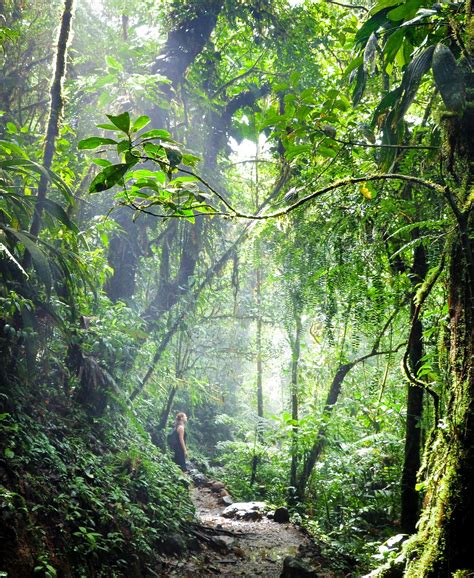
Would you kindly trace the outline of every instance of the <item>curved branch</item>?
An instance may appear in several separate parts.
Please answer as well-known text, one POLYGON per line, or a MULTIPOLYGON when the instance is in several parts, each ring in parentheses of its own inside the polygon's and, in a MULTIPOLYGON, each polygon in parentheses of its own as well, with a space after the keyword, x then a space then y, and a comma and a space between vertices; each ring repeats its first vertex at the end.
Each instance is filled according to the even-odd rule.
POLYGON ((389 317, 374 341, 373 345, 370 352, 350 362, 339 365, 334 376, 329 389, 324 407, 322 411, 322 424, 319 429, 310 451, 297 485, 299 496, 303 496, 306 486, 314 467, 322 452, 327 442, 326 433, 330 417, 339 397, 344 379, 355 365, 375 356, 391 354, 397 352, 404 344, 403 342, 393 349, 382 351, 378 350, 380 342, 388 328, 394 320, 400 309, 398 306, 389 317))
POLYGON ((336 136, 332 136, 331 133, 320 128, 314 128, 315 131, 334 141, 344 145, 353 147, 372 148, 384 148, 406 150, 414 149, 423 150, 438 150, 441 148, 438 146, 419 145, 413 144, 414 145, 391 144, 383 144, 367 143, 359 141, 346 141, 342 139, 336 138, 336 136))
POLYGON ((346 4, 339 2, 335 0, 326 0, 326 2, 332 4, 340 6, 344 8, 359 10, 360 10, 364 11, 368 13, 369 11, 367 7, 360 5, 356 5, 346 4))
MULTIPOLYGON (((293 204, 284 209, 279 210, 272 213, 262 214, 250 214, 244 213, 236 209, 213 187, 203 178, 191 170, 180 168, 180 172, 193 176, 221 201, 230 212, 228 213, 222 212, 222 216, 234 218, 242 218, 252 220, 266 220, 286 215, 310 201, 326 193, 348 185, 385 180, 400 180, 422 186, 438 193, 445 194, 446 188, 442 185, 413 176, 395 173, 380 174, 370 175, 362 177, 353 177, 339 180, 300 199, 293 204)), ((155 159, 145 156, 134 155, 138 158, 145 161, 155 161, 155 159)), ((174 168, 170 165, 160 160, 158 164, 174 168)), ((175 215, 168 215, 169 218, 175 215)))
POLYGON ((239 80, 243 79, 254 71, 257 65, 263 57, 265 53, 262 53, 251 67, 242 73, 226 82, 220 87, 211 95, 211 99, 213 99, 227 88, 239 80))

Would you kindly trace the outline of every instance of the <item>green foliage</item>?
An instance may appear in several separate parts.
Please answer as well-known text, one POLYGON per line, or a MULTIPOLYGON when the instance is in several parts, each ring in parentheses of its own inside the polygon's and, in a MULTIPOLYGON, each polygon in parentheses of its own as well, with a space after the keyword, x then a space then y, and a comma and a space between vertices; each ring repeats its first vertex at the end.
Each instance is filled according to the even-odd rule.
POLYGON ((2 434, 9 430, 9 452, 3 451, 10 472, 15 476, 21 472, 23 483, 28 489, 25 499, 3 487, 1 509, 19 512, 28 519, 29 527, 24 539, 39 548, 35 572, 48 572, 52 577, 66 564, 72 564, 75 573, 89 572, 91 568, 100 575, 121 575, 134 556, 140 556, 142 570, 159 562, 160 542, 171 533, 184 530, 182 524, 194 515, 187 491, 187 485, 172 462, 153 447, 148 439, 129 427, 125 418, 90 421, 86 415, 69 410, 69 423, 75 424, 78 434, 66 435, 68 427, 57 415, 55 405, 65 403, 56 397, 36 406, 33 417, 23 416, 19 419, 8 416, 1 422, 2 434), (47 539, 43 528, 52 523, 56 529, 54 535, 47 539))
MULTIPOLYGON (((126 575, 137 558, 141 575, 157 571, 161 541, 168 533, 181 532, 193 512, 181 474, 148 440, 179 407, 192 415, 188 429, 192 455, 226 481, 235 499, 264 498, 276 506, 291 501, 294 516, 325 542, 330 557, 349 555, 353 567, 396 557, 396 546, 385 539, 398 531, 400 470, 403 457, 405 383, 398 367, 410 326, 409 298, 425 289, 411 275, 416 251, 425 250, 429 270, 436 271, 445 241, 455 224, 440 194, 385 180, 337 189, 264 226, 212 219, 224 204, 252 213, 286 207, 307 194, 353 174, 361 179, 380 170, 419 176, 440 184, 451 169, 439 164, 440 130, 431 113, 431 106, 460 116, 465 110, 465 13, 459 4, 426 5, 418 0, 378 0, 362 20, 362 10, 321 2, 137 2, 107 1, 91 11, 79 4, 65 90, 66 108, 51 172, 40 166, 57 3, 7 3, 0 24, 1 65, 0 108, 5 111, 0 133, 0 314, 1 387, 10 397, 1 400, 2 457, 12 475, 2 492, 1 512, 21 546, 29 544, 33 559, 18 562, 45 575, 126 575), (316 442, 325 446, 309 480, 307 493, 297 504, 289 481, 292 459, 299 477, 316 442), (331 414, 324 409, 328 391, 340 367, 370 353, 374 347, 391 353, 355 365, 347 375, 331 414), (256 362, 261 368, 266 418, 256 420, 256 362), (48 198, 38 207, 35 194, 41 176, 48 178, 48 198), (33 212, 42 210, 42 230, 36 237, 29 234, 33 212), (131 408, 126 399, 146 375, 146 389, 131 408), (298 319, 300 324, 297 378, 292 372, 298 319), (215 24, 208 38, 191 20, 215 24), (292 392, 299 414, 294 420, 288 410, 292 392), (91 163, 82 151, 96 151, 91 163)), ((430 294, 422 311, 424 353, 417 376, 432 381, 444 402, 449 381, 446 294, 441 282, 430 294)), ((420 424, 424 433, 433 423, 428 401, 420 424)))
MULTIPOLYGON (((82 150, 95 149, 103 145, 116 145, 117 152, 121 157, 123 162, 112 165, 107 161, 106 165, 90 184, 89 193, 97 193, 110 189, 119 183, 124 189, 115 195, 116 201, 129 206, 136 211, 155 215, 153 207, 159 207, 166 212, 161 216, 167 215, 184 218, 194 223, 194 211, 211 214, 217 210, 207 200, 209 196, 206 190, 201 190, 198 185, 202 180, 187 169, 188 175, 173 177, 181 164, 193 168, 199 159, 183 149, 181 145, 172 139, 170 133, 161 129, 154 129, 135 135, 150 122, 150 118, 144 115, 140 116, 132 123, 128 111, 117 116, 107 115, 113 125, 99 125, 100 127, 117 132, 119 140, 124 135, 128 138, 117 141, 113 139, 98 137, 90 137, 79 142, 78 148, 82 150), (149 164, 158 166, 159 170, 150 170, 146 168, 149 164)), ((101 165, 106 159, 96 159, 101 165)))
POLYGON ((279 506, 284 504, 287 496, 289 463, 287 454, 275 447, 250 441, 224 441, 217 444, 217 459, 223 466, 223 470, 219 473, 225 481, 232 495, 235 499, 244 501, 264 499, 271 504, 279 506), (252 463, 257 459, 257 477, 252 485, 251 481, 252 463))

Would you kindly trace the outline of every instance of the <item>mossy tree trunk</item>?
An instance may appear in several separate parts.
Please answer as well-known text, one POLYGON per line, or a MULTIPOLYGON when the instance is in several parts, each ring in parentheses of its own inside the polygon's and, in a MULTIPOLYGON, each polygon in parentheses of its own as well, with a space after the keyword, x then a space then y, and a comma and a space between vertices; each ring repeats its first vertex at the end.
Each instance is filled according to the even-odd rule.
POLYGON ((444 119, 446 162, 453 185, 447 196, 456 220, 456 231, 451 242, 449 275, 450 379, 449 400, 445 419, 434 433, 426 458, 427 490, 418 533, 412 541, 406 576, 416 578, 456 576, 467 576, 469 571, 474 572, 474 551, 472 539, 474 532, 474 371, 473 367, 474 343, 474 306, 473 301, 474 279, 474 266, 471 242, 473 231, 472 199, 474 152, 474 93, 474 74, 468 72, 466 76, 467 104, 463 117, 448 116, 444 119))

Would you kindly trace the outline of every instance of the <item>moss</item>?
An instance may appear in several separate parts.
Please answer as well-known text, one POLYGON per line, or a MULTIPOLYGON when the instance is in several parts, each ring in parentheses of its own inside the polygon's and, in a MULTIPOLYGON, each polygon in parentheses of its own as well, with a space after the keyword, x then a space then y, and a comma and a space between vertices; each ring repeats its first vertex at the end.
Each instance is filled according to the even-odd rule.
POLYGON ((399 563, 391 562, 386 564, 375 570, 364 578, 403 578, 404 572, 404 563, 399 563))

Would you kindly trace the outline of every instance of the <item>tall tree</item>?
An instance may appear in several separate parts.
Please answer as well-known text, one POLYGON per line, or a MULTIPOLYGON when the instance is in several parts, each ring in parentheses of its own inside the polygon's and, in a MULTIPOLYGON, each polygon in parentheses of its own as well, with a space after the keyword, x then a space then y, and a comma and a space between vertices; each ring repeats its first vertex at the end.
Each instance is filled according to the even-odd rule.
POLYGON ((72 24, 74 0, 65 0, 61 20, 55 57, 54 74, 50 95, 50 109, 43 155, 43 166, 46 172, 42 173, 40 179, 37 192, 37 200, 34 214, 30 230, 31 235, 36 236, 40 230, 41 224, 41 215, 47 192, 48 179, 47 172, 51 167, 55 150, 55 143, 59 130, 60 117, 63 107, 63 103, 62 86, 66 72, 66 66, 67 50, 72 24))
MULTIPOLYGON (((417 477, 421 462, 421 454, 423 399, 424 389, 410 382, 407 389, 407 405, 405 454, 401 484, 401 528, 404 533, 411 534, 415 531, 420 509, 419 496, 416 489, 417 477)), ((410 311, 413 324, 411 335, 408 345, 410 367, 414 375, 418 378, 421 367, 424 352, 423 345, 423 324, 419 317, 415 318, 416 308, 416 293, 411 295, 410 306, 410 311)), ((419 284, 423 282, 427 273, 426 255, 423 245, 415 247, 413 265, 411 271, 411 281, 415 291, 419 284)), ((418 235, 415 229, 414 235, 418 235)))

